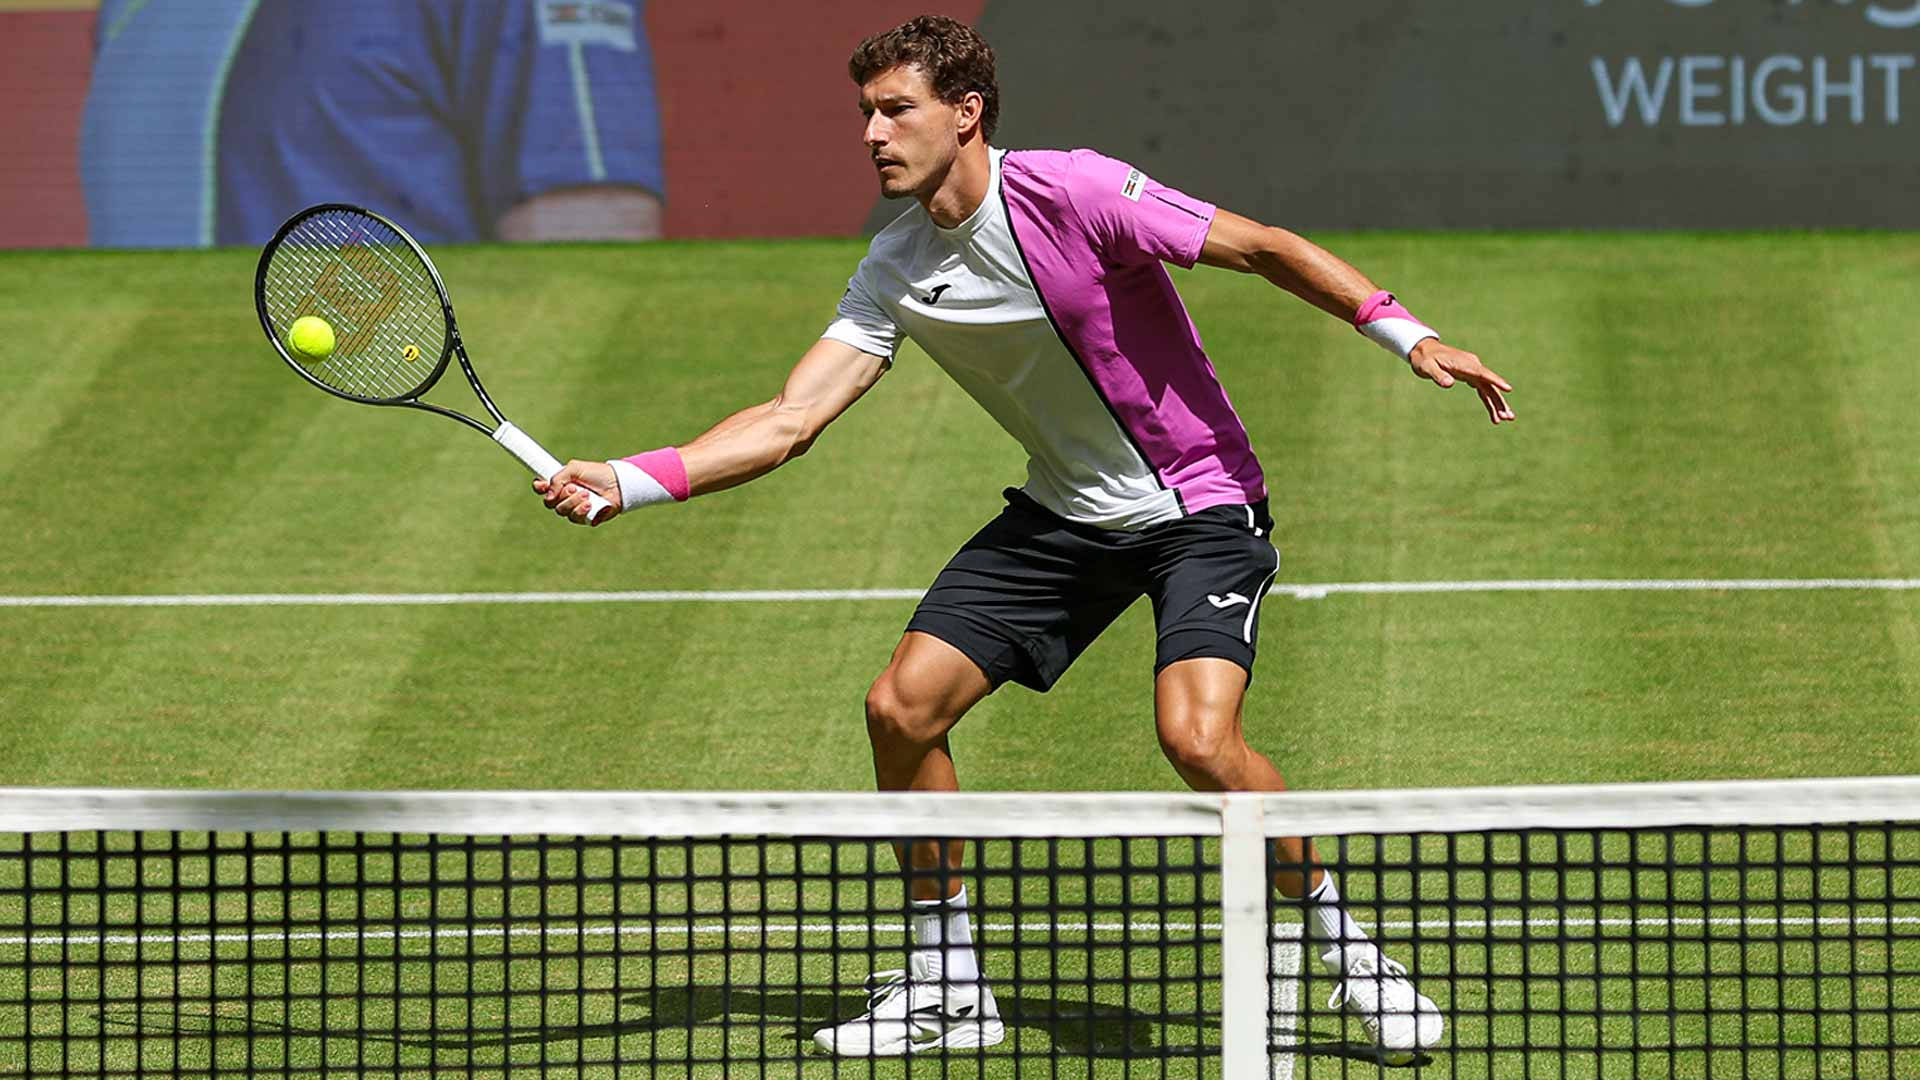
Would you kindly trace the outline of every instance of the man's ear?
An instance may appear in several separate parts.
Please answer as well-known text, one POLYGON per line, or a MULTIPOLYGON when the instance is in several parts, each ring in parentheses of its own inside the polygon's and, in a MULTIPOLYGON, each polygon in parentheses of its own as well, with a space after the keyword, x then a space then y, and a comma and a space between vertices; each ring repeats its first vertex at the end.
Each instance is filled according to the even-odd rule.
POLYGON ((984 98, 977 92, 967 92, 955 108, 956 119, 960 132, 964 137, 969 128, 978 133, 984 117, 984 98))

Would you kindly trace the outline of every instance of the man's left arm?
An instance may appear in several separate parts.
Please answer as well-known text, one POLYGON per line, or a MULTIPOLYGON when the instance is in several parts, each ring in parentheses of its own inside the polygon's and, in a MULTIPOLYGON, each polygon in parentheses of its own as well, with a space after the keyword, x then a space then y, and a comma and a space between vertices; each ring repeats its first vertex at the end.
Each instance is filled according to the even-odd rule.
POLYGON ((1225 210, 1218 210, 1210 224, 1198 261, 1207 265, 1259 275, 1313 305, 1352 324, 1408 361, 1414 373, 1444 388, 1463 380, 1475 389, 1493 424, 1516 419, 1504 395, 1512 391, 1511 384, 1483 365, 1476 354, 1447 345, 1359 271, 1329 251, 1288 230, 1268 226, 1225 210))

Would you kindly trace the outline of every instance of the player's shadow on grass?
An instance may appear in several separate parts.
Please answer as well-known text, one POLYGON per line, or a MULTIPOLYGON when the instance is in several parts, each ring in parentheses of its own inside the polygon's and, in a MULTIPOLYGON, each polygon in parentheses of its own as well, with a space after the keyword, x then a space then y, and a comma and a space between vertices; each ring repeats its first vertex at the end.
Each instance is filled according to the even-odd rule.
MULTIPOLYGON (((1017 1039, 1023 1031, 1041 1035, 1052 1050, 1064 1056, 1106 1058, 1188 1058, 1217 1056, 1219 1039, 1217 1020, 1197 1021, 1193 1014, 1155 1013, 1109 1004, 1035 994, 1020 996, 1000 993, 995 997, 1010 1036, 1017 1039), (1186 1041, 1165 1039, 1168 1028, 1188 1034, 1186 1041)), ((855 991, 835 996, 823 993, 775 993, 728 987, 688 987, 654 993, 629 995, 622 999, 623 1008, 648 1009, 648 1017, 614 1024, 623 1033, 717 1026, 724 1017, 759 1017, 749 1024, 767 1031, 768 1047, 783 1037, 810 1047, 813 1033, 824 1025, 861 1016, 866 1010, 866 995, 855 991)), ((1276 1049, 1304 1056, 1336 1056, 1380 1063, 1378 1048, 1341 1040, 1337 1034, 1308 1032, 1290 1047, 1276 1049)), ((549 1029, 533 1038, 575 1039, 576 1028, 549 1029)), ((1422 1056, 1410 1064, 1425 1065, 1432 1059, 1422 1056)))
MULTIPOLYGON (((497 1033, 399 1031, 273 1020, 254 1015, 241 1003, 169 1002, 151 999, 136 1007, 111 1007, 96 1014, 103 1025, 151 1033, 221 1035, 282 1035, 289 1038, 349 1039, 394 1045, 395 1049, 471 1053, 522 1046, 692 1031, 696 1045, 705 1031, 717 1041, 723 1020, 763 1030, 762 1054, 781 1057, 810 1047, 813 1032, 830 1021, 860 1016, 866 1007, 864 995, 823 992, 781 992, 725 986, 691 986, 628 994, 619 999, 622 1018, 600 1023, 511 1028, 497 1033)), ((1056 1054, 1102 1058, 1191 1058, 1217 1055, 1217 1023, 1196 1024, 1192 1015, 1156 1014, 1117 1006, 1037 995, 999 997, 1002 1018, 1017 1039, 1022 1030, 1042 1035, 1056 1054), (1191 1042, 1168 1042, 1163 1036, 1168 1027, 1195 1035, 1191 1042)), ((1275 1052, 1381 1062, 1377 1048, 1310 1031, 1291 1033, 1292 1045, 1275 1045, 1275 1052)), ((1409 1065, 1426 1065, 1431 1059, 1423 1055, 1409 1065)))
MULTIPOLYGON (((814 1032, 827 1024, 860 1016, 867 1010, 865 993, 795 992, 724 986, 692 986, 629 994, 620 998, 623 1019, 606 1024, 550 1026, 532 1031, 517 1031, 495 1039, 459 1040, 475 1050, 490 1044, 513 1044, 693 1030, 717 1033, 724 1020, 764 1031, 763 1052, 785 1055, 794 1047, 810 1051, 814 1032)), ((1112 1057, 1191 1056, 1203 1052, 1194 1046, 1164 1046, 1159 1036, 1165 1023, 1181 1024, 1181 1016, 1160 1017, 1121 1007, 1036 996, 1018 997, 998 997, 1002 1019, 1016 1033, 1023 1029, 1042 1033, 1056 1050, 1075 1056, 1112 1057)), ((449 1040, 435 1039, 434 1045, 445 1047, 449 1040)))
POLYGON ((1270 1052, 1276 1055, 1291 1054, 1301 1057, 1335 1057, 1368 1062, 1384 1068, 1419 1068, 1433 1063, 1433 1056, 1423 1053, 1415 1055, 1410 1061, 1396 1065, 1387 1063, 1381 1049, 1371 1044, 1345 1040, 1340 1032, 1316 1032, 1310 1029, 1302 1030, 1276 1030, 1270 1052))

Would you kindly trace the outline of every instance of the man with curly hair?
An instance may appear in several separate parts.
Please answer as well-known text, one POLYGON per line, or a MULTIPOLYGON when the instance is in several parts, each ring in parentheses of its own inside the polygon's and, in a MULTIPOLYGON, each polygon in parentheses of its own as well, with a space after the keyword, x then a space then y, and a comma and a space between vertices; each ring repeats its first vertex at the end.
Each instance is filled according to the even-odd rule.
MULTIPOLYGON (((1508 384, 1470 353, 1452 347, 1358 271, 1300 236, 1212 206, 1093 151, 1006 151, 990 146, 1000 107, 992 49, 970 28, 952 19, 923 16, 860 43, 849 64, 866 122, 863 140, 884 195, 913 203, 873 239, 830 324, 772 400, 734 414, 691 442, 609 462, 571 462, 553 481, 534 484, 557 513, 584 524, 586 487, 628 510, 728 488, 761 476, 798 454, 881 378, 905 337, 911 337, 1029 451, 1028 481, 936 577, 865 703, 878 786, 884 790, 957 791, 947 733, 969 709, 1008 680, 1044 692, 1117 616, 1144 594, 1151 599, 1158 634, 1154 699, 1159 744, 1181 778, 1199 791, 1282 791, 1281 773, 1242 737, 1241 710, 1255 655, 1259 606, 1277 571, 1264 473, 1162 263, 1252 272, 1359 329, 1437 385, 1470 384, 1493 424, 1512 420, 1508 384)), ((879 1056, 1000 1043, 1005 1029, 973 948, 959 842, 925 842, 903 852, 915 907, 907 969, 878 977, 865 1015, 818 1031, 815 1044, 836 1055, 879 1056)), ((1345 911, 1309 840, 1278 840, 1277 890, 1306 900, 1308 935, 1337 984, 1336 1000, 1364 1022, 1391 1059, 1402 1060, 1441 1041, 1443 1017, 1345 911)))

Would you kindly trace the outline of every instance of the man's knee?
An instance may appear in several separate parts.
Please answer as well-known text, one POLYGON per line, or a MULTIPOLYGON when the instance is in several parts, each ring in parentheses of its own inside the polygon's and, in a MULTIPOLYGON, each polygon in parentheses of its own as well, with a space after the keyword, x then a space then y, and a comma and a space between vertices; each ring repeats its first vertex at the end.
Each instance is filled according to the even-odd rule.
POLYGON ((1230 773, 1247 751, 1240 720, 1246 684, 1245 670, 1223 659, 1202 659, 1183 662, 1163 669, 1156 683, 1156 728, 1163 753, 1182 775, 1191 781, 1230 773))
POLYGON ((1239 724, 1218 718, 1206 718, 1189 715, 1168 718, 1158 725, 1159 741, 1165 757, 1184 775, 1216 775, 1236 761, 1247 749, 1239 724))
POLYGON ((910 632, 904 636, 890 663, 870 688, 865 702, 869 736, 875 746, 922 746, 937 743, 972 705, 994 689, 983 672, 956 647, 928 635, 910 632))
POLYGON ((892 667, 877 679, 868 692, 865 704, 868 734, 875 745, 923 745, 937 741, 952 725, 957 718, 944 716, 936 701, 906 691, 892 667))

